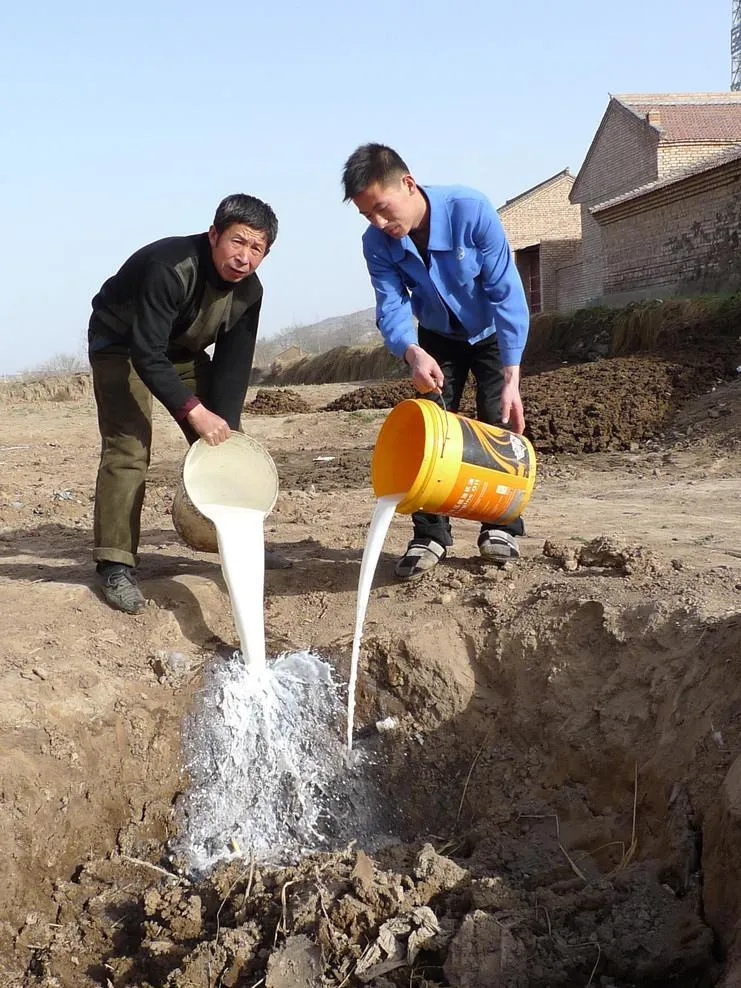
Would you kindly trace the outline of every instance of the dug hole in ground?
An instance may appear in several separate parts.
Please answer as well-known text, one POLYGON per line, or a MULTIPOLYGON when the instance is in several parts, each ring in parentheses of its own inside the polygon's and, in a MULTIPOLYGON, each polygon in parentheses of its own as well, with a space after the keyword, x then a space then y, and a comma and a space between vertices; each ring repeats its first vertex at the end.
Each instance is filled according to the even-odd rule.
MULTIPOLYGON (((93 401, 82 378, 62 393, 15 395, 4 403, 0 485, 0 732, 0 917, 0 983, 4 986, 257 986, 460 986, 733 986, 741 984, 741 944, 737 928, 741 895, 741 386, 733 381, 685 401, 670 424, 622 436, 593 454, 543 452, 520 563, 502 571, 486 568, 476 556, 476 524, 455 523, 456 542, 445 565, 413 586, 395 582, 392 565, 409 537, 409 518, 395 517, 377 572, 361 657, 357 715, 359 742, 373 756, 379 827, 334 851, 317 851, 284 868, 235 857, 198 882, 174 870, 167 854, 188 780, 182 775, 181 729, 210 671, 237 643, 218 558, 186 549, 173 532, 169 514, 184 448, 176 426, 158 412, 154 456, 143 521, 141 585, 152 603, 136 618, 110 611, 94 591, 90 552, 93 485, 98 454, 93 401), (396 729, 379 733, 374 724, 394 717, 396 729)), ((308 648, 329 660, 339 681, 347 681, 360 558, 372 509, 368 462, 383 410, 321 411, 354 386, 296 387, 307 408, 250 416, 246 428, 274 454, 282 490, 265 530, 268 546, 290 557, 292 569, 267 571, 265 613, 269 653, 308 648)), ((621 391, 618 363, 606 360, 613 385, 588 425, 633 421, 625 411, 637 368, 627 365, 621 391)), ((573 399, 544 384, 553 431, 583 450, 584 419, 572 416, 573 399)), ((661 377, 649 368, 641 404, 651 406, 650 383, 661 377)))

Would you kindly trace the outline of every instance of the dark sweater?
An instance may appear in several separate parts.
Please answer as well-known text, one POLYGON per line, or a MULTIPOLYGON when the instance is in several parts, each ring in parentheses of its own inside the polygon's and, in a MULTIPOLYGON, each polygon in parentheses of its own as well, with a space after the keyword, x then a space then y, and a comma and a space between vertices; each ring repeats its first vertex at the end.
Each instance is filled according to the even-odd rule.
POLYGON ((180 379, 172 363, 185 361, 214 342, 212 386, 204 401, 209 410, 222 417, 237 430, 251 372, 263 287, 255 273, 237 284, 222 281, 213 265, 207 234, 169 238, 145 246, 132 255, 114 276, 107 280, 92 301, 93 312, 89 324, 89 346, 92 353, 108 350, 130 353, 135 370, 154 396, 180 421, 198 401, 180 379))

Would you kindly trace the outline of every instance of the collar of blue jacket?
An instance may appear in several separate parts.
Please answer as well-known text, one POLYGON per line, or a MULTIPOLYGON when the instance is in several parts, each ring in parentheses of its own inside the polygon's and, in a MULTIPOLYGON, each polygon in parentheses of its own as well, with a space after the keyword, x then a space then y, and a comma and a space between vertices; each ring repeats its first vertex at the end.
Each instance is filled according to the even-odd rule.
POLYGON ((486 196, 476 190, 460 186, 420 186, 430 206, 429 269, 408 235, 398 240, 370 225, 363 235, 363 250, 376 297, 376 320, 387 347, 402 359, 408 346, 417 343, 416 322, 434 332, 460 338, 460 326, 468 343, 474 344, 496 333, 504 366, 519 364, 527 337, 529 318, 523 286, 498 215, 486 196), (456 317, 458 325, 451 324, 450 313, 456 317))

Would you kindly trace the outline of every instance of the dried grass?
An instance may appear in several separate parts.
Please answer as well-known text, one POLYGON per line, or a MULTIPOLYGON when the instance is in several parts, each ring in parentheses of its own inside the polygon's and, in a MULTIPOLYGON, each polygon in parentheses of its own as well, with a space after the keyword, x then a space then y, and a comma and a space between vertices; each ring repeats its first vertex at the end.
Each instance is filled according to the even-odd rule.
POLYGON ((383 345, 374 346, 347 346, 337 347, 324 353, 306 357, 289 365, 267 379, 266 383, 279 385, 302 384, 339 383, 358 381, 378 380, 405 376, 407 369, 403 362, 388 352, 383 345))

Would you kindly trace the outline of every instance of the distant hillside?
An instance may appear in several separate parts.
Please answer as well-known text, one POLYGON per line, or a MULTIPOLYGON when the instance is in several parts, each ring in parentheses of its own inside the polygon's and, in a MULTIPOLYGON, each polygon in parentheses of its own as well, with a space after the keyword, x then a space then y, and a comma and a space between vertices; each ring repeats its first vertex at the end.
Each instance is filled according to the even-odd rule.
POLYGON ((256 348, 255 361, 257 366, 268 367, 280 352, 291 346, 298 346, 307 354, 317 354, 341 346, 352 346, 378 343, 380 339, 375 323, 375 308, 370 308, 339 316, 331 317, 310 325, 298 325, 289 327, 270 337, 259 340, 256 348))

